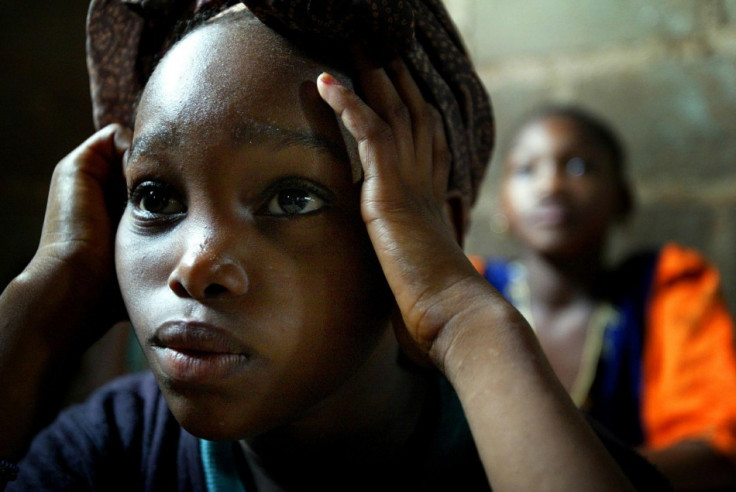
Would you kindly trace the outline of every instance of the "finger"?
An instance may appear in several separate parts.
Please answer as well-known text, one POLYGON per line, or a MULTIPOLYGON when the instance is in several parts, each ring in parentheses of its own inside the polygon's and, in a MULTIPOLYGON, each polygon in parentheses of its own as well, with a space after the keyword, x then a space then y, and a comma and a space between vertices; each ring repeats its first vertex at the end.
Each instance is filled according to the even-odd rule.
MULTIPOLYGON (((318 77, 317 85, 320 96, 336 113, 340 118, 343 124, 357 142, 361 161, 367 181, 378 175, 389 176, 396 176, 397 170, 394 162, 398 159, 393 130, 375 111, 364 102, 351 90, 342 84, 333 76, 327 73, 323 73, 318 77)), ((396 179, 388 179, 387 182, 396 182, 396 179)))
POLYGON ((410 175, 417 176, 426 180, 426 184, 430 184, 432 173, 433 135, 435 131, 435 122, 431 107, 425 99, 414 78, 409 71, 404 61, 397 57, 388 64, 387 72, 393 83, 396 90, 409 112, 412 129, 415 159, 417 163, 412 163, 411 168, 406 170, 410 175))
POLYGON ((82 171, 88 173, 102 183, 107 180, 113 167, 122 163, 122 158, 131 145, 132 133, 129 129, 117 124, 110 124, 93 134, 66 157, 62 162, 73 171, 82 171))
POLYGON ((53 172, 43 229, 42 244, 52 243, 58 238, 83 236, 87 237, 95 231, 105 231, 109 226, 110 218, 115 216, 121 211, 122 199, 121 193, 122 157, 128 147, 130 139, 130 131, 118 125, 110 125, 95 133, 58 163, 53 172))
POLYGON ((127 197, 127 193, 122 173, 122 165, 124 157, 131 145, 133 131, 118 124, 110 124, 95 133, 84 142, 68 156, 66 166, 62 166, 62 172, 71 178, 78 173, 90 176, 98 183, 104 197, 104 202, 111 218, 116 221, 122 213, 127 197))
POLYGON ((447 141, 443 118, 439 112, 434 106, 430 106, 433 123, 432 155, 433 169, 432 173, 433 179, 433 188, 436 199, 444 201, 447 195, 452 161, 452 155, 447 141))
POLYGON ((132 131, 128 128, 122 126, 118 124, 110 124, 105 127, 92 136, 85 142, 88 146, 89 151, 104 159, 109 163, 117 164, 121 161, 124 155, 130 148, 132 139, 132 131))
POLYGON ((380 67, 363 69, 359 73, 360 86, 362 90, 362 95, 367 105, 373 109, 378 116, 390 126, 394 134, 394 141, 399 159, 398 165, 406 167, 412 165, 415 159, 413 136, 413 130, 411 114, 408 108, 385 69, 380 67))

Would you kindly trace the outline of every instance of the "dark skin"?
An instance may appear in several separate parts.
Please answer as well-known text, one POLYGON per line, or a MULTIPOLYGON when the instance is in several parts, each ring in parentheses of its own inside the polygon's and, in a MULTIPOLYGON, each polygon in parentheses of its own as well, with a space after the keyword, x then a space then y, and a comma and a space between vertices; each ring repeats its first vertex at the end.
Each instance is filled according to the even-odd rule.
MULTIPOLYGON (((578 122, 569 117, 551 115, 532 120, 519 131, 506 161, 502 189, 502 206, 512 233, 522 246, 522 261, 527 271, 533 318, 539 340, 553 368, 567 390, 571 389, 580 368, 582 351, 591 317, 600 301, 598 282, 604 272, 603 260, 608 230, 626 214, 627 185, 617 177, 609 153, 589 138, 578 122), (580 167, 579 158, 586 164, 580 167)), ((677 490, 718 490, 736 487, 736 465, 712 449, 705 441, 691 440, 660 450, 646 449, 641 450, 671 481, 677 490)))
MULTIPOLYGON (((370 476, 378 486, 395 482, 374 465, 390 460, 409 482, 414 472, 393 461, 417 426, 418 414, 426 394, 426 383, 395 362, 399 344, 443 373, 458 392, 493 490, 520 490, 544 486, 553 490, 628 490, 629 484, 564 393, 524 320, 475 272, 456 239, 464 225, 451 221, 453 202, 446 189, 450 158, 440 119, 421 94, 402 61, 361 70, 362 99, 351 90, 353 83, 334 69, 295 54, 289 45, 261 24, 207 25, 177 44, 157 68, 142 98, 131 151, 123 167, 131 198, 118 230, 116 259, 122 293, 153 370, 176 418, 197 436, 242 440, 262 490, 284 490, 297 473, 299 485, 307 489, 339 470, 357 483, 370 476), (366 294, 390 293, 390 302, 354 316, 366 294), (362 459, 349 463, 339 457, 346 450, 362 450, 362 459), (313 457, 311 474, 299 465, 306 456, 313 457), (234 127, 257 132, 238 140, 234 127), (202 86, 221 97, 201 98, 202 86), (166 128, 176 128, 176 138, 166 139, 166 128), (289 176, 288 187, 269 187, 289 176), (166 185, 149 194, 150 182, 166 185), (207 63, 216 63, 219 71, 205 70, 207 63), (215 165, 219 173, 204 172, 215 165)), ((35 411, 46 386, 44 377, 23 378, 18 352, 29 353, 49 320, 31 318, 33 303, 15 304, 19 295, 30 300, 51 290, 50 282, 79 280, 77 265, 67 262, 48 265, 47 248, 41 248, 29 271, 0 298, 0 312, 12 314, 2 332, 12 342, 0 355, 4 387, 23 389, 19 403, 25 412, 35 411)), ((113 126, 101 131, 59 167, 74 176, 52 192, 63 198, 79 194, 91 178, 99 190, 127 148, 128 132, 113 126), (103 172, 76 172, 85 166, 98 166, 103 172)), ((67 235, 51 234, 44 241, 69 247, 68 256, 112 272, 111 227, 103 215, 71 213, 52 200, 48 221, 53 224, 74 223, 67 235), (91 244, 107 226, 106 249, 88 258, 101 244, 91 244)), ((34 429, 25 414, 3 407, 1 430, 7 432, 0 456, 20 457, 34 429)), ((73 337, 72 328, 34 360, 31 374, 44 375, 73 337)), ((67 300, 60 292, 46 309, 58 313, 74 302, 87 303, 109 274, 91 280, 83 298, 67 300)), ((99 211, 100 194, 92 192, 87 205, 99 211)), ((90 326, 81 315, 74 328, 90 326)))

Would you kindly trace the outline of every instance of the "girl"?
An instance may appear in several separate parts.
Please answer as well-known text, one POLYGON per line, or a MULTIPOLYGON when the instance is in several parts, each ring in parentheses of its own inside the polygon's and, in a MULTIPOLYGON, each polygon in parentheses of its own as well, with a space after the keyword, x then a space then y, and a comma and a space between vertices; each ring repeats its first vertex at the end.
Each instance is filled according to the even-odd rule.
MULTIPOLYGON (((104 305, 114 272, 128 313, 153 372, 124 378, 63 415, 35 438, 10 488, 236 490, 480 490, 495 489, 626 490, 632 485, 559 386, 525 321, 474 271, 457 241, 491 145, 489 104, 441 5, 435 2, 248 2, 252 11, 237 2, 135 2, 134 7, 111 0, 93 3, 90 13, 90 43, 97 122, 113 120, 134 125, 132 134, 117 124, 106 126, 58 165, 53 180, 41 244, 33 262, 3 293, 0 359, 4 399, 0 405, 3 469, 10 476, 34 432, 58 368, 87 345, 115 313, 104 305), (114 198, 122 170, 128 200, 114 235, 114 198), (350 46, 353 39, 367 39, 371 48, 350 46)), ((659 477, 633 455, 608 442, 632 480, 656 481, 659 477)))
POLYGON ((510 231, 523 248, 518 261, 476 262, 483 273, 529 320, 554 370, 576 404, 630 445, 641 446, 645 454, 670 478, 676 488, 731 488, 736 486, 736 378, 736 362, 733 345, 733 323, 720 296, 718 273, 694 252, 670 243, 659 251, 633 257, 612 272, 604 263, 607 235, 614 224, 630 215, 632 207, 631 191, 624 172, 624 152, 615 134, 601 120, 575 107, 553 106, 540 109, 527 118, 515 135, 505 163, 501 194, 502 209, 510 231))

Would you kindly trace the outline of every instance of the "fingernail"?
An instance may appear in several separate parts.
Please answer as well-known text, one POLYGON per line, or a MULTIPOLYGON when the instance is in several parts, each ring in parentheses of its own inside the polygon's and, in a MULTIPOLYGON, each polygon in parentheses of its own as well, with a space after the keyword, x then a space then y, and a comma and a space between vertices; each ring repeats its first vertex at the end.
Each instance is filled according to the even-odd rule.
POLYGON ((319 78, 323 84, 330 85, 341 87, 342 85, 337 79, 330 74, 326 72, 323 72, 319 77, 319 78))

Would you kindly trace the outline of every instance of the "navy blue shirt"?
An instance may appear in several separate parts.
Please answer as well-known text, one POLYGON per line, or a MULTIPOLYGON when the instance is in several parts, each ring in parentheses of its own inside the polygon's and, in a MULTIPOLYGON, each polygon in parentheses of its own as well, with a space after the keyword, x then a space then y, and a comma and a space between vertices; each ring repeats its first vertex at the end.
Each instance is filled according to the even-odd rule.
MULTIPOLYGON (((151 373, 147 372, 124 377, 114 381, 90 397, 87 402, 67 409, 48 427, 36 437, 27 455, 21 463, 18 479, 8 484, 6 491, 52 490, 207 491, 200 452, 199 439, 185 431, 173 417, 151 373)), ((429 405, 421 426, 424 430, 410 445, 406 453, 408 461, 417 460, 419 473, 412 477, 411 487, 397 483, 397 489, 438 491, 444 490, 481 491, 489 488, 459 401, 448 383, 442 378, 434 405, 429 405)), ((603 434, 602 440, 627 474, 641 490, 667 490, 667 483, 649 464, 632 451, 603 434)), ((240 466, 247 466, 245 460, 239 457, 240 466)), ((233 453, 240 449, 233 445, 233 453)))

